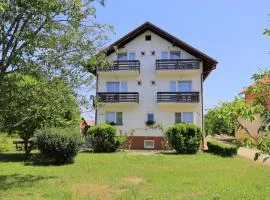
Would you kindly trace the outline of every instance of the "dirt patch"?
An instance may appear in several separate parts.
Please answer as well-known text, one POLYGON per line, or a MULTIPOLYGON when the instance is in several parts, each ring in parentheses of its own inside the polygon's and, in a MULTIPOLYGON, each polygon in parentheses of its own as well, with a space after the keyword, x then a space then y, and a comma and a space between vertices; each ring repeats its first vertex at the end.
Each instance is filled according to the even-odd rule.
POLYGON ((76 197, 97 197, 101 199, 108 200, 109 200, 121 195, 121 194, 126 191, 123 189, 113 187, 109 185, 103 184, 89 184, 86 183, 82 184, 75 184, 71 186, 71 190, 73 193, 76 200, 76 197))
POLYGON ((137 185, 141 184, 144 180, 143 178, 135 176, 131 176, 133 177, 127 177, 122 179, 123 182, 130 184, 137 185))

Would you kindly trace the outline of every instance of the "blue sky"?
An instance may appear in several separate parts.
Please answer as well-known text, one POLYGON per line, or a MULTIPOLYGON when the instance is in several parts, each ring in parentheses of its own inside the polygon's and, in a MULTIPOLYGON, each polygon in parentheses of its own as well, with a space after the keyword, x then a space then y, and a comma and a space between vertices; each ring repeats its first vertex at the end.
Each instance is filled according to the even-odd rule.
POLYGON ((201 1, 195 0, 138 0, 134 1, 120 0, 107 0, 105 7, 97 6, 97 20, 101 22, 112 24, 114 26, 116 34, 110 36, 112 42, 121 37, 146 21, 149 21, 219 61, 217 69, 213 71, 204 83, 204 100, 205 108, 210 108, 218 104, 219 101, 228 101, 233 99, 243 88, 251 83, 250 77, 254 73, 258 71, 258 68, 269 68, 270 60, 270 38, 262 34, 265 28, 270 27, 270 4, 269 0, 250 1, 244 0, 205 0, 201 1))

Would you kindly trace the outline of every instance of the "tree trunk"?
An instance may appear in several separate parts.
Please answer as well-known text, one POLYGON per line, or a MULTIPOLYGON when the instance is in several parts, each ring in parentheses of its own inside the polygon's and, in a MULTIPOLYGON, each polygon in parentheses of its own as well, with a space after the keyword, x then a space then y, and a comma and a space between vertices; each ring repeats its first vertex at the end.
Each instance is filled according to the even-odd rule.
POLYGON ((28 140, 24 140, 24 144, 25 158, 28 159, 29 159, 31 150, 32 149, 30 144, 28 147, 29 140, 27 139, 28 140))

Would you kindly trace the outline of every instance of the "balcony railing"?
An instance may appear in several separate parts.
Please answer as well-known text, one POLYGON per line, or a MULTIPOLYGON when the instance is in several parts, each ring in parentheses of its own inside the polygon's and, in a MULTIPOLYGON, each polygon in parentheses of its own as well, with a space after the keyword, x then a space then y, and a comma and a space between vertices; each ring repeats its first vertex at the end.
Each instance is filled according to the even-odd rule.
POLYGON ((114 61, 112 66, 105 68, 107 67, 100 69, 98 70, 100 71, 119 71, 117 70, 122 71, 139 71, 140 73, 140 61, 138 60, 116 60, 118 61, 114 61))
POLYGON ((199 69, 199 60, 195 59, 162 59, 160 60, 156 60, 156 70, 188 70, 199 69))
POLYGON ((99 101, 105 103, 125 103, 123 102, 132 103, 139 103, 139 93, 137 92, 120 92, 116 93, 104 92, 99 92, 98 95, 99 101))
POLYGON ((164 102, 181 103, 196 103, 200 101, 199 98, 199 92, 157 92, 157 102, 160 103, 164 102))

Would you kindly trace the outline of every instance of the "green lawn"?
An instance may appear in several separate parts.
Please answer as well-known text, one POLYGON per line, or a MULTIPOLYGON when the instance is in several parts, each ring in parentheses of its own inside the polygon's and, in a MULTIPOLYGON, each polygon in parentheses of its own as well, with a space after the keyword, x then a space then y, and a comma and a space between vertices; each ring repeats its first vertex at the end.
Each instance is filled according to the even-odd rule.
POLYGON ((25 164, 21 161, 22 157, 21 153, 13 154, 12 153, 0 154, 0 199, 53 199, 57 200, 64 199, 160 199, 249 199, 270 199, 270 167, 257 165, 252 162, 237 157, 233 158, 224 158, 205 153, 199 153, 196 155, 177 155, 167 154, 143 155, 131 152, 127 153, 120 153, 103 154, 83 153, 79 153, 74 164, 62 166, 36 166, 25 164))

